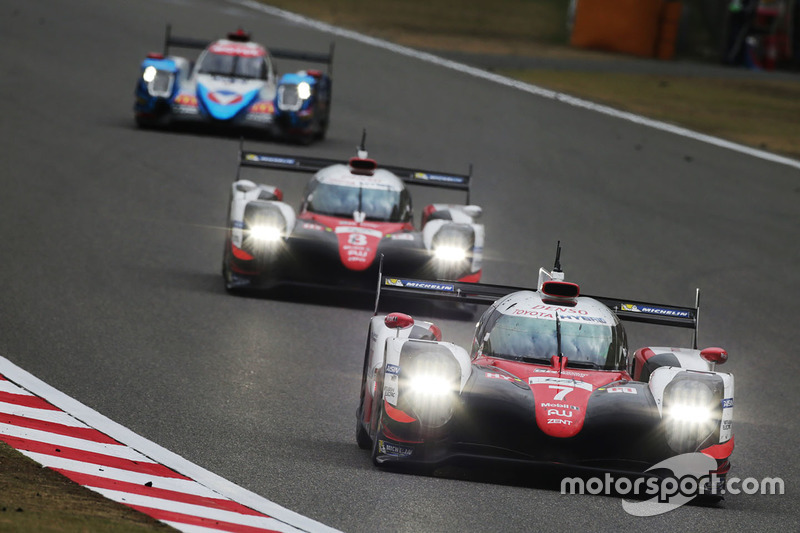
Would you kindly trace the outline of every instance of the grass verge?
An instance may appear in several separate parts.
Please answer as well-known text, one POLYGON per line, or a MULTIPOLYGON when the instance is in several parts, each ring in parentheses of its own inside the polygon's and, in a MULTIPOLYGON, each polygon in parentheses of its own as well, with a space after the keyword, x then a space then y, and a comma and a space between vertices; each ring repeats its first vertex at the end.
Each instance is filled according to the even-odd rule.
MULTIPOLYGON (((800 75, 796 81, 775 81, 768 78, 738 79, 635 74, 611 72, 583 71, 566 66, 558 70, 535 69, 499 71, 503 75, 642 115, 743 144, 800 159, 800 75)), ((573 48, 565 44, 568 40, 566 25, 568 0, 329 0, 322 2, 311 0, 265 0, 270 4, 317 19, 412 47, 430 50, 570 59, 579 58, 600 63, 628 57, 573 48)), ((701 29, 686 37, 694 41, 704 40, 701 29)), ((692 8, 697 2, 684 2, 692 8)))
POLYGON ((80 533, 99 531, 114 533, 128 533, 147 531, 176 531, 170 527, 130 508, 107 499, 99 494, 73 482, 51 469, 44 468, 0 440, 0 531, 11 533, 43 532, 80 533))

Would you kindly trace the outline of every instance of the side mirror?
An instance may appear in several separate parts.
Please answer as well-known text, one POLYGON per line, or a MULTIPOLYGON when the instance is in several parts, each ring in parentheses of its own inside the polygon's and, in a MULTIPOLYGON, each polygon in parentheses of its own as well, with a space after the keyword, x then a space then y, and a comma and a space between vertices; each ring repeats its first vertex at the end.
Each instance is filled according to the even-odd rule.
POLYGON ((414 325, 414 319, 409 315, 402 313, 397 312, 389 314, 385 317, 384 322, 385 326, 391 329, 404 329, 414 325))
POLYGON ((722 348, 714 347, 704 348, 700 353, 700 356, 706 361, 712 364, 722 364, 726 362, 728 358, 728 354, 726 350, 722 348))

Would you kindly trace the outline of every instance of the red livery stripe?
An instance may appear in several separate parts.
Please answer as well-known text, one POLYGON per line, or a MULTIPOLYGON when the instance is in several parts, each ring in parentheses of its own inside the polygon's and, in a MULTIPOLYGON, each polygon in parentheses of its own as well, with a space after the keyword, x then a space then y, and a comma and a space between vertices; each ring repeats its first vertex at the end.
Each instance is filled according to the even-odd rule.
POLYGON ((58 472, 79 484, 89 487, 112 490, 179 502, 212 508, 254 516, 266 516, 261 513, 231 500, 219 498, 212 498, 154 487, 150 487, 140 484, 110 479, 103 477, 62 469, 53 468, 58 472))
POLYGON ((276 530, 262 528, 204 518, 142 506, 130 505, 130 507, 146 514, 158 520, 167 521, 210 528, 235 533, 281 533, 276 530))
POLYGON ((52 422, 33 419, 26 417, 3 413, 0 413, 0 423, 5 423, 19 427, 24 427, 77 438, 108 444, 119 444, 117 441, 93 428, 77 427, 69 426, 52 422))
POLYGON ((139 462, 92 452, 30 440, 0 434, 0 439, 19 450, 34 452, 92 464, 165 477, 190 480, 190 479, 160 464, 147 462, 139 462))
POLYGON ((2 402, 29 407, 49 410, 60 411, 57 407, 36 396, 16 394, 5 392, 0 392, 0 402, 2 402))

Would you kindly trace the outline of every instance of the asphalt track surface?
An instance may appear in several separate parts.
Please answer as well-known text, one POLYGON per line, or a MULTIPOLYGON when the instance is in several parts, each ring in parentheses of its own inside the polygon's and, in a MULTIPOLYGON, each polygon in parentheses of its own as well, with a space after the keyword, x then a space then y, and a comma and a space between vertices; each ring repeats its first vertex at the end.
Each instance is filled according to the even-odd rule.
MULTIPOLYGON (((165 22, 172 22, 176 34, 211 38, 242 24, 267 45, 323 51, 333 37, 222 1, 4 0, 0 6, 0 145, 2 149, 0 320, 0 354, 44 381, 147 438, 224 477, 297 512, 344 531, 708 530, 799 530, 798 334, 800 175, 796 169, 546 99, 342 38, 336 38, 334 104, 328 140, 306 148, 256 139, 248 145, 257 149, 349 158, 365 126, 370 154, 382 162, 458 172, 475 164, 474 201, 484 206, 488 245, 484 281, 507 284, 534 284, 538 266, 551 266, 556 239, 563 242, 562 262, 569 279, 581 283, 584 292, 690 306, 696 286, 703 290, 700 344, 726 346, 731 358, 724 369, 736 373, 734 476, 784 479, 785 496, 732 495, 718 508, 687 506, 650 519, 628 516, 616 497, 564 496, 531 478, 503 482, 466 472, 449 477, 422 477, 378 471, 354 442, 354 422, 369 304, 346 294, 314 293, 275 299, 234 297, 225 293, 219 274, 228 188, 234 174, 238 139, 222 134, 140 131, 134 127, 131 109, 139 61, 149 50, 160 50, 165 22)), ((633 344, 688 344, 686 333, 633 332, 633 344)), ((469 343, 471 323, 441 320, 444 337, 469 343)), ((292 175, 263 178, 283 187, 289 200, 298 198, 305 178, 292 175)), ((420 193, 416 202, 418 213, 428 200, 420 193)))

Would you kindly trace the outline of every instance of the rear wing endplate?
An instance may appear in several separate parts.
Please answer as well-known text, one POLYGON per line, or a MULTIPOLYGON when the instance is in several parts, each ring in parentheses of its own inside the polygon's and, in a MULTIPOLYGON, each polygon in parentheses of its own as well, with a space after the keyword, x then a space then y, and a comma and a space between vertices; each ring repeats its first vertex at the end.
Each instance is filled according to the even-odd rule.
MULTIPOLYGON (((513 292, 524 290, 537 290, 530 288, 451 281, 434 281, 386 276, 380 273, 375 309, 377 313, 381 293, 392 293, 414 298, 423 298, 458 302, 490 305, 496 300, 513 292)), ((620 320, 694 329, 696 335, 699 313, 699 297, 695 307, 685 307, 587 295, 583 295, 597 300, 612 310, 620 320)))
MULTIPOLYGON (((298 60, 328 64, 329 75, 331 73, 334 53, 334 43, 331 42, 328 54, 292 50, 268 48, 269 55, 277 58, 298 60)), ((204 49, 215 41, 188 37, 173 36, 171 32, 171 25, 167 24, 165 33, 164 50, 164 56, 169 55, 169 49, 171 46, 176 47, 194 49, 204 49)))
MULTIPOLYGON (((282 154, 245 151, 240 146, 239 161, 239 167, 253 167, 257 168, 312 173, 336 164, 348 165, 350 160, 332 159, 282 154)), ((453 189, 465 191, 467 195, 468 204, 472 169, 470 164, 469 174, 457 174, 425 170, 417 168, 378 164, 378 168, 390 171, 407 184, 453 189)))

